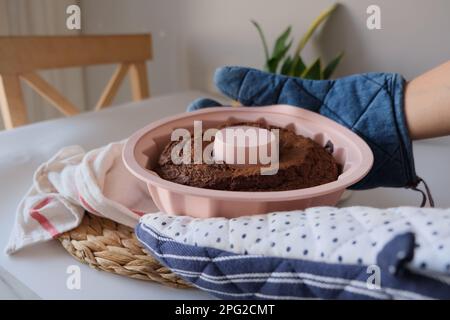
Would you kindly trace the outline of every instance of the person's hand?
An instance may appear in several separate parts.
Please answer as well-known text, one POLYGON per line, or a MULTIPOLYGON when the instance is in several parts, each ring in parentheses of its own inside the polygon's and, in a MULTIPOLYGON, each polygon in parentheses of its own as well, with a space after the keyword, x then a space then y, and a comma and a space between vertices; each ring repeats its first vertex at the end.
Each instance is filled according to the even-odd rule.
MULTIPOLYGON (((366 189, 378 187, 406 187, 415 188, 421 179, 416 175, 412 151, 412 146, 405 120, 404 109, 404 93, 405 81, 401 75, 390 73, 375 73, 359 74, 335 80, 309 80, 272 74, 253 69, 241 67, 224 67, 217 70, 214 78, 215 84, 220 91, 230 98, 238 101, 245 106, 260 106, 276 104, 287 104, 304 108, 317 112, 347 127, 364 139, 373 151, 374 157, 374 164, 372 169, 363 180, 351 187, 353 189, 366 189)), ((220 103, 210 99, 198 99, 188 106, 188 112, 208 107, 220 106, 220 103)))

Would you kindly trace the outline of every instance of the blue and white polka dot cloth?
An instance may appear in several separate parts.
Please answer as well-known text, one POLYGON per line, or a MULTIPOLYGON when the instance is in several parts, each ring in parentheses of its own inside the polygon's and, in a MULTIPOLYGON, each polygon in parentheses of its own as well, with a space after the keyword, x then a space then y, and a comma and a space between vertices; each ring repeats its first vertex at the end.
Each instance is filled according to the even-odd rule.
POLYGON ((219 297, 228 299, 259 298, 289 299, 296 298, 363 299, 403 299, 450 298, 450 209, 433 209, 408 207, 385 209, 361 207, 340 208, 318 207, 302 211, 282 212, 231 219, 220 218, 200 219, 184 216, 171 216, 161 213, 144 215, 136 228, 136 235, 155 257, 174 272, 198 287, 219 297))

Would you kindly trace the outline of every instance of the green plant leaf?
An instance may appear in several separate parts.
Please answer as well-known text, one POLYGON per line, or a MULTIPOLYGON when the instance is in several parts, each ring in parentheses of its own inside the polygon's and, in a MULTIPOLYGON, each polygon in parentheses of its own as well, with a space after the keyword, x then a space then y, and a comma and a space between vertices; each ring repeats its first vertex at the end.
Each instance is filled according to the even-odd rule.
POLYGON ((273 55, 269 60, 267 63, 268 68, 270 72, 276 73, 278 68, 278 66, 282 59, 283 59, 290 48, 292 44, 292 41, 286 45, 281 50, 281 51, 276 52, 276 55, 273 55))
POLYGON ((302 56, 298 56, 296 60, 295 59, 295 64, 296 65, 292 66, 292 71, 291 75, 293 76, 300 77, 305 70, 306 68, 306 66, 303 61, 301 57, 302 56))
POLYGON ((302 78, 307 79, 315 80, 319 80, 322 78, 321 75, 321 62, 319 57, 316 61, 305 70, 304 71, 301 76, 302 78))
POLYGON ((299 77, 303 72, 306 68, 305 64, 303 61, 302 57, 299 55, 298 54, 292 61, 291 68, 289 71, 289 75, 292 76, 299 77))
POLYGON ((296 48, 294 56, 296 57, 299 56, 301 51, 305 46, 315 31, 337 8, 339 4, 335 3, 327 9, 320 14, 312 23, 307 31, 303 36, 298 44, 297 48, 296 48))
POLYGON ((272 53, 272 57, 280 56, 278 55, 282 54, 282 52, 286 51, 286 47, 291 45, 293 43, 292 42, 287 45, 286 42, 291 32, 291 26, 288 26, 288 27, 276 40, 272 53))
POLYGON ((289 75, 290 69, 291 71, 292 58, 289 56, 287 56, 282 64, 280 72, 280 74, 285 75, 289 75))
POLYGON ((330 62, 328 64, 323 71, 323 79, 329 79, 339 64, 344 55, 344 53, 342 52, 330 62))
POLYGON ((265 56, 266 64, 269 59, 269 52, 267 44, 264 33, 263 33, 262 29, 259 24, 259 23, 254 20, 251 20, 251 22, 255 27, 257 30, 261 40, 263 47, 265 56))
POLYGON ((277 73, 278 66, 281 61, 284 57, 290 48, 292 44, 292 40, 288 43, 286 43, 289 36, 291 32, 291 26, 289 26, 276 40, 273 48, 272 53, 268 61, 267 62, 267 68, 269 72, 277 73))

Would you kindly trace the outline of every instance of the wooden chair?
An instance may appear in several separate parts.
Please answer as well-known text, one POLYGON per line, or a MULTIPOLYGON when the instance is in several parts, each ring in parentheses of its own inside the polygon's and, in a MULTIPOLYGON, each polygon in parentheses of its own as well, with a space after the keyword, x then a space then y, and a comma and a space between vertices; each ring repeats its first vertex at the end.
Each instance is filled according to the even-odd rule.
POLYGON ((123 79, 129 70, 133 100, 139 100, 149 97, 149 89, 145 61, 152 58, 151 34, 140 35, 86 36, 48 36, 0 37, 0 106, 6 130, 28 123, 27 112, 22 93, 20 79, 22 79, 60 111, 67 116, 78 114, 79 110, 50 84, 36 73, 38 70, 102 64, 120 63, 106 86, 97 103, 95 109, 99 110, 111 104, 123 79))

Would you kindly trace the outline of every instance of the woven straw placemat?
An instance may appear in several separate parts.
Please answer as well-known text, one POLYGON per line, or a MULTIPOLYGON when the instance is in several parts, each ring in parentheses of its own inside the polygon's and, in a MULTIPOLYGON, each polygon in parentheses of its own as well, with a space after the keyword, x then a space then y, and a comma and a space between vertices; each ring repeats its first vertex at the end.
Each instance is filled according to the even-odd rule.
POLYGON ((130 228, 107 219, 96 216, 86 212, 80 226, 70 231, 63 234, 58 238, 64 247, 74 258, 83 263, 87 264, 94 269, 101 270, 137 279, 157 282, 166 285, 179 288, 184 288, 191 287, 189 284, 174 274, 167 268, 163 266, 144 249, 135 237, 134 231, 130 228))

